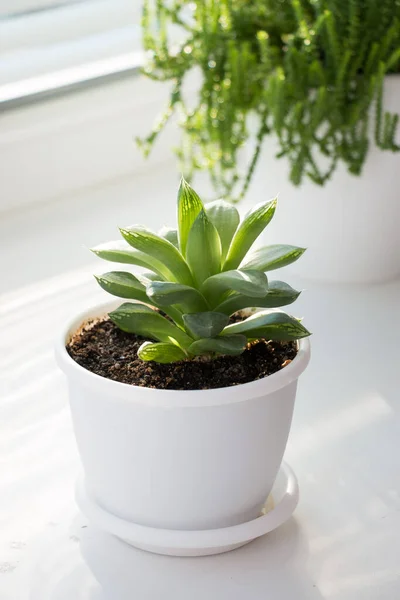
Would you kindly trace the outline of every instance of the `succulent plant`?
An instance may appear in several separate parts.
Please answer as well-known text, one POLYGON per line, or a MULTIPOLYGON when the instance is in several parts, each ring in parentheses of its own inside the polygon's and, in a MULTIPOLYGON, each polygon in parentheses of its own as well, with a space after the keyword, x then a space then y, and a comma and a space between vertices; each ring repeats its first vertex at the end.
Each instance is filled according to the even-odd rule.
POLYGON ((292 341, 311 335, 299 320, 280 311, 270 310, 293 303, 300 293, 282 281, 269 281, 265 273, 292 263, 303 254, 304 248, 286 245, 272 245, 260 247, 248 255, 249 250, 273 217, 277 199, 259 204, 250 210, 241 222, 237 208, 221 199, 204 205, 195 191, 182 178, 178 194, 178 229, 163 228, 158 235, 140 225, 119 229, 124 240, 103 244, 92 249, 97 256, 109 261, 135 265, 149 270, 141 275, 123 271, 112 271, 96 277, 101 287, 112 295, 131 300, 110 313, 109 317, 121 330, 148 338, 137 351, 141 360, 169 363, 202 356, 210 359, 220 355, 238 355, 244 351, 249 342, 256 340, 292 341), (231 322, 230 315, 251 308, 263 309, 239 321, 231 322))

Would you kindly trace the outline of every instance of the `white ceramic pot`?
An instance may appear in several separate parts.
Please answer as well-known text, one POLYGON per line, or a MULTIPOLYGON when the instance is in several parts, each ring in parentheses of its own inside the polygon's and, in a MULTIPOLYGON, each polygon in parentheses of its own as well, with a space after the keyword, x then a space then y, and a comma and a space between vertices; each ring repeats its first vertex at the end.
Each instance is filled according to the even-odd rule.
MULTIPOLYGON (((380 150, 372 143, 363 171, 359 177, 350 175, 343 164, 339 165, 331 180, 323 187, 317 186, 307 178, 299 188, 292 185, 288 179, 289 167, 285 159, 275 159, 277 146, 272 137, 267 137, 256 173, 245 203, 252 204, 278 194, 279 202, 275 217, 264 233, 262 243, 286 243, 307 247, 307 251, 300 260, 286 270, 298 276, 316 280, 338 282, 362 282, 367 283, 388 281, 400 275, 400 194, 399 190, 400 164, 400 154, 380 150)), ((398 112, 400 108, 400 74, 386 77, 384 89, 384 105, 387 110, 398 112)), ((396 142, 400 144, 400 133, 396 142)))
POLYGON ((90 318, 102 316, 114 307, 115 302, 78 316, 64 331, 57 342, 56 352, 58 361, 68 380, 71 409, 75 433, 84 470, 86 488, 98 505, 122 519, 151 527, 167 529, 210 529, 236 525, 257 517, 272 487, 280 466, 290 430, 298 377, 307 366, 310 354, 309 340, 300 340, 297 357, 284 369, 264 379, 238 386, 201 391, 170 391, 131 386, 98 376, 79 366, 66 352, 65 344, 82 323, 90 318))

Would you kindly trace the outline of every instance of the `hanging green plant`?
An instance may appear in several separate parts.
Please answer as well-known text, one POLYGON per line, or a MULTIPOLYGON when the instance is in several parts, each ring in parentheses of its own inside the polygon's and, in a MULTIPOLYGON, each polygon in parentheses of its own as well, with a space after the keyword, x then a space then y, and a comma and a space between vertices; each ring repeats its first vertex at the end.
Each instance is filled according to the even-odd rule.
POLYGON ((395 141, 398 116, 382 110, 383 79, 386 74, 398 72, 400 61, 400 0, 287 0, 204 0, 200 2, 145 0, 143 12, 144 47, 147 52, 146 75, 155 80, 173 82, 168 106, 148 137, 139 141, 145 155, 149 153, 158 135, 175 112, 179 113, 182 138, 177 153, 185 176, 190 179, 196 171, 204 170, 209 173, 217 194, 236 202, 244 197, 259 157, 264 138, 272 133, 276 135, 280 149, 277 157, 286 157, 290 166, 290 179, 296 186, 307 176, 321 186, 327 181, 341 160, 352 174, 359 175, 367 154, 370 141, 371 104, 375 103, 374 143, 383 150, 399 151, 395 141), (255 115, 258 126, 254 151, 244 174, 238 170, 238 151, 249 138, 248 118, 255 115), (201 86, 194 108, 185 101, 182 91, 187 75, 196 68, 202 72, 201 86), (183 32, 178 45, 175 41, 177 27, 183 32), (321 166, 320 156, 326 157, 321 166))

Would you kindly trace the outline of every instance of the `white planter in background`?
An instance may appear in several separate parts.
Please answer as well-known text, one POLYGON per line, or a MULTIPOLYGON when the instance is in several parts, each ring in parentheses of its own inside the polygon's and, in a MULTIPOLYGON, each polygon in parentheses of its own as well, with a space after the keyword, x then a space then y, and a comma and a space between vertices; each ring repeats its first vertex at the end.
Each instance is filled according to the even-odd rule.
MULTIPOLYGON (((400 153, 379 150, 372 142, 361 176, 356 177, 348 173, 343 163, 339 165, 331 180, 322 188, 305 178, 303 184, 298 188, 292 185, 288 179, 289 166, 284 158, 279 160, 275 158, 277 147, 271 137, 267 137, 255 176, 247 197, 246 204, 253 204, 278 194, 279 202, 275 217, 264 233, 262 243, 285 243, 307 247, 308 250, 298 262, 286 270, 304 278, 336 282, 360 282, 367 283, 388 281, 400 275, 400 153)), ((400 75, 386 77, 384 96, 384 108, 393 112, 400 112, 400 75)), ((396 142, 400 144, 400 133, 396 142)))
POLYGON ((257 517, 272 487, 281 463, 290 428, 298 378, 308 364, 310 353, 309 340, 299 341, 299 352, 290 365, 265 379, 233 387, 201 391, 169 391, 131 386, 103 378, 84 369, 71 359, 65 349, 65 343, 86 319, 104 315, 115 303, 87 311, 68 326, 58 341, 56 350, 58 361, 68 380, 72 417, 85 477, 85 485, 90 495, 100 507, 125 520, 155 528, 188 530, 221 528, 246 522, 257 517))

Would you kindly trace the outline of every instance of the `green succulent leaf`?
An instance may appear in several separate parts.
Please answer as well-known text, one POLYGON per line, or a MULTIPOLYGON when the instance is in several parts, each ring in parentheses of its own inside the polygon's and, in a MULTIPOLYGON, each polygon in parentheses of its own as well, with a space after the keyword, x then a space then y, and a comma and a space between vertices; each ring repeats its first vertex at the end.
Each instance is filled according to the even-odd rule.
POLYGON ((170 276, 168 269, 160 261, 145 253, 133 249, 126 241, 118 240, 94 246, 91 250, 98 257, 108 261, 126 264, 130 264, 150 269, 155 272, 163 278, 170 276))
POLYGON ((111 294, 122 298, 126 298, 138 300, 142 302, 148 302, 148 298, 146 294, 145 286, 140 282, 136 276, 128 272, 116 272, 109 272, 99 276, 95 276, 96 280, 103 289, 111 294))
POLYGON ((193 189, 182 176, 178 193, 178 217, 179 239, 179 244, 180 250, 183 256, 186 257, 186 253, 187 243, 190 231, 199 213, 204 209, 203 204, 196 192, 193 189))
POLYGON ((167 240, 140 226, 134 226, 127 229, 120 229, 121 233, 127 242, 133 247, 141 252, 145 253, 160 262, 167 268, 170 273, 170 277, 176 281, 188 285, 192 285, 193 281, 189 268, 182 256, 175 246, 167 240))
POLYGON ((262 311, 251 316, 239 323, 232 324, 227 326, 222 333, 222 335, 230 334, 243 334, 250 338, 262 338, 277 341, 290 341, 299 339, 311 335, 310 333, 297 319, 282 312, 272 312, 262 311))
POLYGON ((212 306, 222 301, 224 292, 233 291, 241 293, 245 295, 257 297, 263 297, 267 294, 268 288, 268 280, 265 274, 256 270, 231 270, 216 274, 208 278, 201 287, 201 291, 212 306))
MULTIPOLYGON (((163 306, 163 312, 169 316, 172 320, 182 328, 184 328, 182 317, 182 313, 176 307, 172 306, 163 306)), ((161 276, 151 272, 146 272, 141 275, 141 282, 144 289, 146 285, 153 281, 157 281, 158 282, 163 280, 161 276)), ((150 299, 145 291, 144 297, 125 296, 128 298, 135 299, 148 304, 152 304, 158 306, 162 306, 156 302, 154 298, 150 299)))
POLYGON ((242 222, 239 226, 235 234, 229 249, 226 260, 223 267, 224 271, 235 269, 239 266, 249 250, 255 241, 271 220, 275 212, 277 200, 275 199, 266 203, 258 204, 246 214, 242 222))
POLYGON ((280 281, 269 281, 268 286, 268 292, 263 298, 238 294, 232 294, 214 309, 227 315, 231 315, 238 311, 248 308, 275 308, 291 304, 297 299, 301 292, 294 289, 289 285, 280 281))
POLYGON ((239 211, 231 204, 222 200, 217 200, 207 204, 205 208, 207 216, 217 229, 221 242, 221 259, 224 261, 228 252, 232 239, 240 221, 239 211))
POLYGON ((159 232, 160 237, 161 237, 165 239, 171 243, 179 250, 179 247, 178 234, 177 230, 166 226, 164 226, 159 232))
POLYGON ((164 317, 158 312, 146 305, 138 303, 125 303, 109 314, 110 319, 123 331, 169 343, 173 340, 177 342, 180 346, 185 347, 192 343, 192 339, 182 330, 164 317))
POLYGON ((276 244, 262 247, 256 250, 242 263, 241 268, 250 269, 256 269, 262 271, 269 271, 284 267, 294 262, 300 258, 306 249, 304 248, 288 245, 282 245, 276 244))
POLYGON ((178 197, 178 230, 165 227, 157 234, 139 225, 120 229, 124 241, 106 243, 92 249, 95 254, 106 260, 145 267, 148 271, 138 276, 126 271, 112 271, 96 277, 100 286, 113 295, 132 300, 109 313, 109 318, 122 330, 148 339, 138 350, 139 359, 161 363, 173 363, 198 356, 239 355, 244 351, 249 341, 261 338, 283 341, 299 339, 311 334, 298 320, 282 312, 263 310, 240 322, 229 324, 230 315, 240 310, 252 308, 273 308, 292 303, 300 293, 281 281, 269 282, 265 271, 276 269, 295 261, 305 252, 303 248, 285 245, 271 245, 258 249, 246 258, 249 249, 273 217, 277 200, 258 205, 247 214, 241 224, 237 209, 220 199, 204 207, 195 191, 182 179, 178 197))
POLYGON ((204 298, 200 292, 192 287, 173 282, 164 282, 154 281, 149 283, 146 289, 147 296, 158 305, 161 306, 180 305, 187 312, 197 312, 207 310, 208 307, 204 298))
POLYGON ((138 350, 138 357, 144 361, 152 361, 163 364, 168 364, 184 360, 187 356, 185 352, 178 346, 174 344, 162 342, 156 343, 148 342, 144 342, 138 350))
POLYGON ((195 355, 200 355, 212 353, 227 355, 238 355, 242 353, 246 347, 247 343, 247 339, 245 335, 235 334, 233 335, 227 335, 210 338, 199 339, 191 344, 188 349, 188 352, 195 355))
POLYGON ((197 339, 200 338, 213 338, 219 334, 229 322, 229 318, 227 315, 217 312, 206 311, 208 312, 202 312, 191 314, 183 314, 183 321, 186 328, 190 335, 197 339))
POLYGON ((189 233, 186 250, 186 260, 190 267, 195 282, 198 287, 202 284, 204 280, 220 271, 221 265, 221 242, 217 230, 208 218, 205 211, 201 210, 195 220, 189 233))

